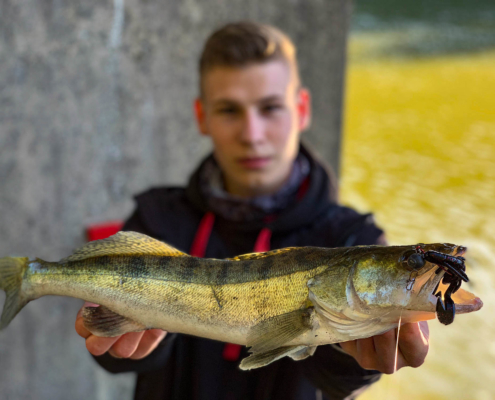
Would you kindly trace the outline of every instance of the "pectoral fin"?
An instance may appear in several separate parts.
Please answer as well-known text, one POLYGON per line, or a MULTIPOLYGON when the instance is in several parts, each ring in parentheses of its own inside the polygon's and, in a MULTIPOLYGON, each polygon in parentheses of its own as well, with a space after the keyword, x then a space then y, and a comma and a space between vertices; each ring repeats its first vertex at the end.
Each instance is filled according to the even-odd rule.
POLYGON ((96 307, 83 307, 82 315, 85 327, 92 333, 97 336, 106 337, 113 337, 122 335, 126 333, 142 331, 148 328, 141 324, 135 322, 114 312, 103 306, 96 307))
POLYGON ((314 309, 311 307, 306 309, 298 310, 288 313, 272 317, 259 323, 252 328, 248 334, 247 339, 247 346, 251 347, 250 351, 253 353, 264 353, 271 350, 278 349, 285 346, 297 337, 312 329, 315 315, 314 309))
POLYGON ((248 370, 262 367, 267 365, 281 358, 303 350, 307 347, 302 345, 300 346, 290 346, 273 349, 265 352, 253 354, 246 358, 242 360, 240 365, 240 369, 244 370, 248 370))

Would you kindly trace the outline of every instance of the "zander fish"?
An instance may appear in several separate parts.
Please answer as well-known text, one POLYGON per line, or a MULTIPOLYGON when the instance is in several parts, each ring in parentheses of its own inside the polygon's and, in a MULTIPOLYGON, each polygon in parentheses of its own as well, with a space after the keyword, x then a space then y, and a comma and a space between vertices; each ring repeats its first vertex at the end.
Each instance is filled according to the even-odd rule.
POLYGON ((5 328, 20 310, 30 301, 45 295, 69 296, 100 304, 100 307, 85 307, 83 314, 85 326, 94 334, 100 336, 116 336, 129 332, 156 328, 249 346, 252 354, 241 362, 241 369, 259 368, 285 356, 301 360, 313 354, 317 346, 377 335, 397 326, 401 317, 403 323, 433 319, 437 313, 442 323, 451 323, 455 313, 466 313, 478 310, 483 306, 481 300, 471 293, 459 288, 462 280, 467 281, 462 255, 466 249, 452 244, 429 244, 417 246, 363 246, 344 248, 297 247, 244 255, 229 259, 204 259, 192 257, 162 242, 136 232, 121 232, 106 239, 88 243, 68 257, 57 262, 8 257, 0 259, 0 288, 7 293, 0 324, 0 329, 5 328))

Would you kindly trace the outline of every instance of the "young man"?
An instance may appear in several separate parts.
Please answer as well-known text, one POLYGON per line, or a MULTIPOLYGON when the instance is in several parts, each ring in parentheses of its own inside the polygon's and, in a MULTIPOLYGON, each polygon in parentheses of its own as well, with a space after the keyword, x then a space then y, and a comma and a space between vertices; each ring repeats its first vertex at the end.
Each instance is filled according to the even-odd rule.
MULTIPOLYGON (((137 197, 137 208, 124 228, 153 236, 195 256, 218 258, 291 246, 319 246, 334 247, 383 243, 383 233, 369 218, 337 204, 335 182, 311 152, 300 143, 300 134, 311 124, 310 94, 300 83, 294 46, 284 34, 272 27, 251 23, 238 23, 225 26, 208 38, 200 62, 200 96, 195 103, 195 113, 200 132, 213 140, 213 154, 201 163, 186 188, 163 188, 153 189, 137 197)), ((392 373, 394 369, 396 338, 394 330, 368 339, 318 347, 314 356, 298 362, 285 358, 262 368, 246 372, 238 369, 239 360, 246 356, 246 349, 205 339, 170 333, 155 329, 114 338, 99 338, 88 333, 78 315, 75 329, 86 341, 87 348, 104 368, 112 372, 134 371, 139 373, 135 399, 338 399, 351 398, 380 377, 380 372, 392 373)), ((422 365, 428 349, 428 331, 426 323, 404 325, 401 330, 397 367, 422 365)))

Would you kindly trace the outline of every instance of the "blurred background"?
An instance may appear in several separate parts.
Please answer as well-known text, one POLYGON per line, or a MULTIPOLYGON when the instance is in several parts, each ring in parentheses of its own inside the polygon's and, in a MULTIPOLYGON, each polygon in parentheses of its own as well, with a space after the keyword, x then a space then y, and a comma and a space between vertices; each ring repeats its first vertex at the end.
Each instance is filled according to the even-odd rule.
POLYGON ((418 1, 356 0, 349 39, 347 76, 345 94, 345 125, 341 158, 341 201, 363 211, 373 210, 378 223, 386 230, 390 244, 451 242, 468 246, 467 265, 470 282, 467 289, 474 292, 484 301, 484 308, 478 313, 457 316, 453 325, 444 326, 436 321, 430 322, 431 346, 425 365, 418 369, 403 369, 393 376, 387 376, 360 398, 364 400, 379 399, 471 399, 482 400, 495 399, 495 387, 492 380, 495 372, 495 314, 493 289, 495 281, 495 3, 491 1, 418 1))
MULTIPOLYGON (((341 201, 364 212, 373 211, 391 244, 448 241, 468 246, 468 273, 472 281, 471 288, 486 304, 479 313, 458 316, 451 327, 431 321, 431 351, 423 368, 402 370, 392 377, 386 377, 361 398, 366 399, 495 399, 491 378, 495 370, 493 287, 495 272, 495 6, 492 1, 402 1, 290 0, 290 7, 286 1, 194 0, 163 2, 156 0, 59 1, 5 0, 0 5, 0 256, 27 256, 58 260, 86 241, 86 228, 96 223, 125 219, 133 207, 132 195, 150 187, 165 184, 184 184, 195 165, 210 149, 208 141, 199 137, 192 118, 191 104, 197 93, 197 61, 203 41, 212 30, 231 20, 250 19, 273 24, 286 31, 298 46, 302 78, 313 94, 314 120, 306 139, 341 175, 341 201)), ((0 336, 0 399, 132 399, 133 375, 110 375, 95 365, 72 326, 81 302, 75 299, 48 297, 30 303, 0 336)))

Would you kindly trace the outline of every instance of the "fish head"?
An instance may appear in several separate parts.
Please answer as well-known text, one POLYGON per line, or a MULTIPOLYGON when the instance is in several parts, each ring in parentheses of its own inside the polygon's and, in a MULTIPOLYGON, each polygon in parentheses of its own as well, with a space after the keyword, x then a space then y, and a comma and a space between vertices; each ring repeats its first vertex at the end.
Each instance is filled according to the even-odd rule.
MULTIPOLYGON (((347 300, 350 306, 358 312, 383 319, 396 320, 401 314, 403 322, 413 322, 435 318, 438 299, 435 295, 440 290, 443 295, 449 286, 441 282, 446 272, 436 264, 425 260, 416 249, 418 245, 403 246, 369 247, 368 251, 357 253, 348 277, 346 289, 347 300)), ((463 289, 459 289, 452 297, 457 313, 466 313, 478 310, 482 305, 481 300, 473 294, 463 289)), ((466 247, 445 243, 436 243, 432 244, 419 244, 424 252, 432 251, 453 256, 460 256, 466 252, 466 247)))

